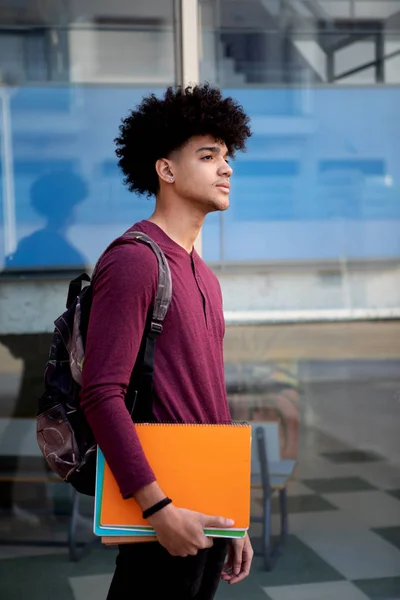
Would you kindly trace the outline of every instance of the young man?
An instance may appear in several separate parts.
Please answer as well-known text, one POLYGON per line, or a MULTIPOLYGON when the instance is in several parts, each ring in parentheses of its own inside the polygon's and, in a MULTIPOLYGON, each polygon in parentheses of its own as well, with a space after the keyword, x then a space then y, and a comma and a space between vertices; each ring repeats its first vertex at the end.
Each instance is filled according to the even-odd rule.
MULTIPOLYGON (((151 94, 122 123, 116 143, 120 166, 130 191, 156 196, 156 208, 150 219, 134 224, 131 230, 145 232, 161 247, 169 263, 173 285, 172 299, 155 352, 153 414, 158 422, 213 423, 230 423, 224 376, 223 357, 224 319, 219 281, 194 250, 194 244, 207 213, 228 209, 231 168, 227 159, 237 150, 243 150, 250 131, 244 110, 230 98, 223 98, 218 90, 205 85, 185 88, 168 89, 161 100, 151 94)), ((156 481, 134 429, 124 398, 139 351, 147 319, 156 295, 158 272, 157 260, 151 249, 140 243, 133 241, 113 247, 101 260, 95 279, 83 372, 82 405, 88 421, 125 498, 133 497, 143 510, 154 507, 167 496, 156 481)), ((147 519, 157 532, 158 542, 121 545, 108 600, 168 597, 180 599, 212 600, 221 578, 233 585, 248 575, 253 553, 249 539, 230 541, 207 538, 202 531, 205 526, 225 527, 233 524, 224 516, 207 516, 170 503, 147 519)))

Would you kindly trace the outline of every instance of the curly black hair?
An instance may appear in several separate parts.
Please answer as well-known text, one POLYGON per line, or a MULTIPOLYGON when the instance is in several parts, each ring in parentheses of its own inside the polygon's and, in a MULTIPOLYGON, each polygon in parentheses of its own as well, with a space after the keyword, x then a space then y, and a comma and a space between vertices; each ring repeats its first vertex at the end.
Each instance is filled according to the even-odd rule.
POLYGON ((118 164, 125 176, 124 181, 130 191, 148 195, 156 195, 160 187, 155 165, 159 158, 168 158, 171 152, 179 148, 192 137, 196 135, 211 135, 217 140, 223 141, 226 145, 230 156, 234 156, 235 150, 245 150, 246 139, 250 136, 249 119, 241 106, 230 97, 223 98, 220 90, 205 84, 185 87, 167 88, 163 98, 159 98, 152 94, 144 99, 120 124, 120 136, 115 139, 118 164))

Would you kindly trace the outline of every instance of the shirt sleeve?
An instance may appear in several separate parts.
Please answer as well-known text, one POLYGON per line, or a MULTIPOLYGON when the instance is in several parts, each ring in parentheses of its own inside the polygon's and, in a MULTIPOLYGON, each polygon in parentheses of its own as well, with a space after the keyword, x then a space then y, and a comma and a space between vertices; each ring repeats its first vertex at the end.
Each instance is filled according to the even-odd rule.
POLYGON ((155 481, 155 476, 147 460, 125 404, 125 395, 141 343, 149 310, 155 300, 158 276, 157 259, 150 248, 133 241, 126 244, 114 247, 102 259, 95 278, 82 375, 81 405, 87 420, 111 470, 115 477, 123 497, 127 498, 143 487, 155 481))

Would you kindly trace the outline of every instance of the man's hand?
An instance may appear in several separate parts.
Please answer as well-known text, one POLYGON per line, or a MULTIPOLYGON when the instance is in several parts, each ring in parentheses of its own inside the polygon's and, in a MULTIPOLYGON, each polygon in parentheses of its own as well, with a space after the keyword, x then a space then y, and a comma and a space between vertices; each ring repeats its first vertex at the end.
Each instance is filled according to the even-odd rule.
POLYGON ((241 581, 249 575, 252 561, 254 553, 251 544, 250 539, 247 534, 244 539, 232 539, 229 546, 227 563, 225 563, 221 577, 222 579, 230 584, 235 584, 241 581))
POLYGON ((155 531, 159 542, 171 555, 176 556, 185 557, 189 555, 196 555, 200 549, 204 549, 212 546, 213 542, 211 538, 205 536, 203 530, 210 527, 221 528, 231 527, 234 523, 232 520, 221 517, 211 516, 205 515, 201 513, 185 509, 175 507, 172 503, 153 515, 148 520, 155 531))

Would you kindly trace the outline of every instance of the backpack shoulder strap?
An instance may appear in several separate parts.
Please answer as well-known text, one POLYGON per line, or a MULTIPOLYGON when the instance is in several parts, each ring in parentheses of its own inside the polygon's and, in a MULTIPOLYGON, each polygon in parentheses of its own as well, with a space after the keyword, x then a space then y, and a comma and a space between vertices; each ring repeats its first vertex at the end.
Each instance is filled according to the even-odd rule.
POLYGON ((129 232, 120 238, 121 242, 127 238, 131 238, 150 247, 156 256, 158 263, 158 280, 156 296, 151 317, 148 322, 146 328, 137 360, 132 372, 130 382, 126 394, 125 403, 135 422, 154 422, 153 407, 154 394, 153 389, 155 348, 157 339, 162 332, 164 319, 169 307, 172 297, 172 282, 169 265, 164 254, 156 242, 142 232, 129 232))
POLYGON ((130 382, 127 390, 125 402, 127 407, 131 414, 132 418, 135 422, 154 422, 153 407, 154 394, 153 389, 155 348, 157 339, 162 332, 164 319, 170 304, 172 296, 172 283, 169 265, 164 254, 156 242, 142 232, 128 232, 121 240, 127 237, 132 237, 137 241, 145 244, 152 249, 157 258, 158 264, 158 282, 156 296, 151 317, 148 321, 137 360, 132 372, 130 382))
POLYGON ((172 282, 170 270, 166 257, 156 242, 145 233, 138 231, 129 231, 112 242, 100 256, 92 272, 91 282, 93 282, 101 261, 108 251, 117 246, 126 243, 130 243, 132 239, 151 248, 157 258, 158 268, 158 278, 156 295, 151 315, 149 315, 138 356, 132 372, 125 398, 125 403, 133 418, 137 422, 149 422, 154 420, 152 409, 153 399, 154 359, 156 341, 163 329, 163 322, 169 307, 172 297, 172 282))
POLYGON ((158 282, 156 295, 150 327, 155 336, 159 335, 162 330, 162 323, 168 310, 172 296, 172 283, 169 265, 163 252, 156 242, 145 233, 138 231, 129 231, 112 242, 100 256, 93 270, 91 280, 93 281, 99 267, 101 261, 105 254, 113 248, 128 241, 133 239, 150 247, 156 256, 158 263, 158 282))
POLYGON ((162 323, 168 310, 172 296, 172 283, 169 265, 165 256, 158 244, 147 235, 141 232, 129 232, 120 239, 129 238, 133 238, 137 241, 150 247, 156 256, 158 263, 158 282, 157 289, 150 326, 150 333, 157 337, 162 331, 162 323))

